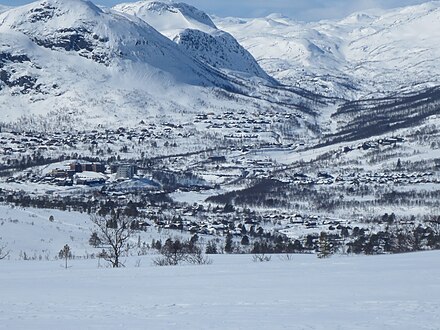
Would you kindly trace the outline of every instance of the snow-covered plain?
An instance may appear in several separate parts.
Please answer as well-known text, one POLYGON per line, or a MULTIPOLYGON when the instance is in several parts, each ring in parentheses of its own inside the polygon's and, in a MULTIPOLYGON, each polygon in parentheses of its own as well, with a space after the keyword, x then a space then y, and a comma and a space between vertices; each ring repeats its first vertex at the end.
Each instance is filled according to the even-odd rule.
MULTIPOLYGON (((314 255, 292 255, 290 261, 284 256, 273 255, 270 262, 254 263, 251 255, 214 255, 212 265, 164 267, 153 266, 154 254, 123 258, 127 268, 114 269, 105 267, 105 263, 96 259, 70 259, 68 269, 64 269, 63 261, 53 259, 63 245, 68 243, 74 255, 81 256, 96 252, 88 243, 91 225, 87 215, 73 212, 1 207, 0 243, 11 250, 10 258, 0 261, 0 329, 171 329, 400 329, 437 329, 440 322, 440 268, 438 251, 408 254, 367 257, 357 256, 337 256, 327 259, 319 259, 314 255), (18 251, 27 252, 29 258, 38 253, 43 254, 42 260, 23 260, 18 251), (55 221, 48 221, 51 214, 55 221)), ((139 233, 144 241, 172 236, 171 232, 159 233, 151 229, 145 233, 139 233)))
POLYGON ((200 266, 152 267, 150 257, 141 258, 140 267, 131 266, 121 269, 97 268, 96 261, 73 261, 69 270, 61 268, 60 262, 27 262, 5 261, 1 263, 0 282, 0 329, 171 329, 400 329, 438 329, 440 322, 440 280, 439 251, 413 254, 367 257, 337 257, 321 260, 311 255, 294 255, 292 260, 286 261, 274 256, 268 263, 254 263, 249 255, 224 255, 216 256, 212 265, 200 266))

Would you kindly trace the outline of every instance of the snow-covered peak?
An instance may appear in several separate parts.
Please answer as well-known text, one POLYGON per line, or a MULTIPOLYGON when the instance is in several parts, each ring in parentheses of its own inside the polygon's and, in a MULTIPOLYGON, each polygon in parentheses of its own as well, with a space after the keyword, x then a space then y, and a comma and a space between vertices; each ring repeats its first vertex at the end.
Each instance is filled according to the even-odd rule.
MULTIPOLYGON (((50 20, 56 21, 68 18, 68 17, 78 19, 86 19, 91 16, 95 16, 101 14, 102 10, 91 2, 84 0, 38 0, 27 5, 14 8, 11 11, 11 15, 14 20, 28 21, 33 23, 37 23, 40 21, 46 22, 50 20)), ((66 26, 72 22, 70 21, 65 21, 66 26)))
MULTIPOLYGON (((27 5, 14 8, 3 14, 0 21, 0 29, 9 29, 23 32, 27 35, 37 35, 39 34, 46 35, 58 29, 83 27, 94 28, 106 25, 109 27, 112 23, 120 23, 124 25, 124 20, 105 12, 90 1, 80 0, 40 0, 27 5)), ((120 27, 124 29, 127 25, 120 27)))
POLYGON ((179 45, 181 49, 194 58, 217 69, 231 74, 248 77, 257 77, 274 83, 274 80, 266 74, 249 52, 242 47, 229 33, 219 30, 208 15, 194 7, 183 3, 175 3, 171 1, 139 1, 141 2, 121 4, 114 7, 114 10, 135 16, 143 20, 167 37, 179 45))
POLYGON ((366 25, 364 24, 369 24, 374 21, 378 17, 365 12, 357 12, 345 18, 340 21, 340 24, 361 24, 366 25))
POLYGON ((137 16, 146 21, 156 29, 171 39, 182 30, 189 29, 195 29, 209 33, 217 29, 215 25, 207 14, 190 5, 183 3, 175 3, 171 1, 141 1, 133 3, 125 3, 114 6, 115 10, 137 16))
POLYGON ((41 0, 25 6, 14 8, 0 15, 0 32, 5 34, 18 33, 23 34, 40 47, 87 58, 99 63, 119 68, 136 63, 141 64, 149 72, 160 70, 170 73, 173 79, 199 85, 211 85, 213 81, 217 82, 216 73, 197 62, 180 50, 175 44, 158 32, 144 21, 133 16, 109 9, 101 9, 89 1, 81 0, 41 0))

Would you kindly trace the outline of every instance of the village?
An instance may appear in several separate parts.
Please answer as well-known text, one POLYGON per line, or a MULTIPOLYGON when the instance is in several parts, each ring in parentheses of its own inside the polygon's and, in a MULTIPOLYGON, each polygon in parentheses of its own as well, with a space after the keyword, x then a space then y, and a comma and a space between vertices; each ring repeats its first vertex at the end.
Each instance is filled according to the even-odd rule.
MULTIPOLYGON (((392 136, 329 148, 306 161, 301 158, 286 162, 287 157, 295 157, 296 153, 312 154, 321 146, 303 143, 300 138, 291 134, 290 125, 295 125, 297 117, 278 113, 268 114, 257 113, 253 114, 226 112, 222 114, 196 114, 192 123, 178 123, 146 124, 142 120, 137 127, 70 132, 33 132, 2 127, 0 134, 0 202, 25 207, 48 208, 105 214, 111 209, 118 209, 130 216, 138 217, 137 226, 143 230, 153 226, 159 230, 220 238, 232 235, 237 242, 262 239, 295 244, 296 250, 313 249, 323 230, 338 236, 349 228, 368 228, 368 221, 379 216, 379 209, 396 202, 389 198, 393 194, 417 194, 420 204, 431 203, 436 196, 412 192, 434 190, 440 183, 439 173, 435 167, 417 169, 399 161, 388 168, 360 167, 358 158, 368 156, 373 160, 405 149, 408 142, 404 138, 392 136), (364 217, 366 207, 373 211, 369 220, 364 217)), ((402 196, 398 203, 406 203, 402 196)))
POLYGON ((243 111, 236 114, 229 112, 215 115, 214 113, 196 114, 191 122, 173 123, 164 118, 161 124, 147 123, 142 119, 136 127, 109 129, 96 129, 88 131, 58 132, 48 131, 44 133, 29 131, 24 127, 0 125, 0 153, 9 165, 20 160, 24 156, 68 154, 69 152, 91 157, 113 155, 122 157, 135 155, 137 159, 144 155, 155 157, 165 156, 173 153, 177 150, 182 153, 191 151, 191 144, 203 140, 205 146, 216 148, 220 141, 228 147, 241 147, 247 144, 262 146, 267 145, 287 146, 292 143, 286 135, 282 140, 277 132, 282 126, 287 128, 290 120, 292 125, 297 124, 295 116, 278 112, 266 113, 255 112, 250 114, 243 111), (137 153, 142 148, 142 155, 137 153))

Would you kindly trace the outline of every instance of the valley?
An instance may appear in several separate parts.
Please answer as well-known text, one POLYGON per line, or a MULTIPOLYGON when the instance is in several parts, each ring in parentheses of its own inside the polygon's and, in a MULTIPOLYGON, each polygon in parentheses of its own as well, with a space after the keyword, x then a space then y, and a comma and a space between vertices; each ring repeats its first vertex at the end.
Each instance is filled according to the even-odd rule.
POLYGON ((415 6, 353 13, 344 19, 302 23, 279 14, 253 18, 217 17, 188 4, 153 0, 123 3, 110 7, 84 0, 39 0, 18 6, 0 6, 0 329, 171 329, 436 329, 439 323, 440 177, 440 74, 437 63, 440 55, 440 1, 431 1, 415 6))
MULTIPOLYGON (((146 1, 105 8, 80 0, 47 0, 5 10, 0 16, 0 97, 2 116, 0 122, 0 199, 5 205, 106 215, 121 211, 138 225, 202 238, 215 241, 221 252, 228 237, 233 237, 233 253, 319 253, 327 241, 332 246, 331 253, 357 253, 378 254, 435 249, 439 248, 440 138, 438 127, 439 97, 436 70, 429 65, 437 56, 437 46, 415 45, 422 57, 408 51, 403 58, 395 55, 395 49, 404 50, 413 35, 397 36, 418 23, 438 22, 438 2, 384 12, 357 13, 343 20, 301 24, 278 15, 255 19, 213 18, 192 6, 170 2, 146 1), (394 49, 384 48, 382 42, 390 39, 394 49)), ((437 38, 432 31, 422 40, 437 38)))

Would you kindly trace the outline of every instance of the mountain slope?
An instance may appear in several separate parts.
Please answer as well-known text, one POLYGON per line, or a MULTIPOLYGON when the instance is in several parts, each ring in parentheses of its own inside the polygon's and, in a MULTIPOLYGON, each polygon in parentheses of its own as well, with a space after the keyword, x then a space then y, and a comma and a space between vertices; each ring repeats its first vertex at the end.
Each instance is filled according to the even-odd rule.
POLYGON ((382 96, 399 91, 406 92, 433 86, 440 83, 440 72, 436 64, 440 56, 440 1, 433 1, 421 5, 396 9, 388 11, 372 11, 354 14, 342 20, 336 21, 323 21, 315 23, 300 23, 279 15, 272 15, 265 18, 251 19, 215 19, 216 24, 236 37, 253 55, 267 72, 284 83, 291 85, 298 85, 322 94, 355 99, 364 96, 382 96))
POLYGON ((260 67, 250 53, 243 48, 230 34, 218 29, 207 14, 187 4, 162 1, 139 1, 141 2, 120 4, 114 7, 115 10, 133 15, 142 19, 164 35, 174 41, 189 54, 193 57, 216 68, 224 70, 230 73, 236 73, 250 77, 255 76, 269 81, 274 82, 260 67))
POLYGON ((5 34, 14 34, 18 32, 26 36, 38 46, 72 55, 78 55, 109 66, 123 66, 128 59, 131 63, 141 63, 150 67, 147 69, 166 71, 178 81, 196 85, 218 85, 222 78, 218 74, 194 61, 183 53, 170 41, 141 20, 112 11, 101 9, 89 2, 80 0, 48 0, 33 3, 29 5, 9 10, 0 17, 0 33, 5 34))
MULTIPOLYGON (((101 9, 89 2, 80 0, 47 0, 12 9, 0 15, 0 89, 4 120, 16 118, 28 113, 45 114, 51 109, 65 109, 74 108, 76 112, 86 111, 93 114, 109 112, 130 117, 130 113, 155 109, 161 109, 163 105, 172 108, 173 99, 169 94, 184 95, 195 93, 190 86, 215 87, 234 89, 233 85, 225 76, 194 60, 183 52, 172 42, 141 20, 111 10, 101 9), (145 109, 145 104, 150 104, 149 109, 145 109)), ((188 97, 182 98, 187 103, 188 97)))
POLYGON ((169 122, 191 123, 195 114, 202 112, 266 112, 270 111, 287 112, 298 115, 297 127, 308 131, 307 125, 299 123, 315 120, 307 104, 310 97, 306 92, 303 97, 297 90, 282 88, 270 82, 220 71, 192 57, 178 45, 161 34, 141 19, 111 9, 99 8, 90 2, 82 0, 42 0, 28 5, 11 9, 0 15, 0 94, 1 122, 21 122, 20 127, 27 126, 37 129, 36 121, 43 123, 38 126, 46 130, 59 128, 60 123, 73 129, 120 124, 133 125, 141 121, 154 123, 169 122))

